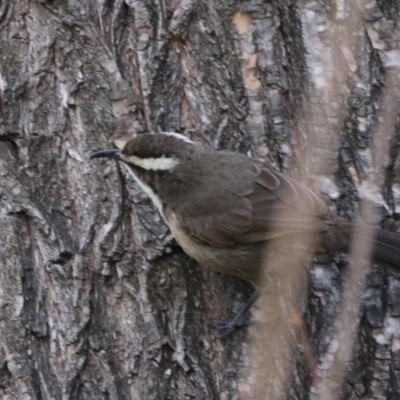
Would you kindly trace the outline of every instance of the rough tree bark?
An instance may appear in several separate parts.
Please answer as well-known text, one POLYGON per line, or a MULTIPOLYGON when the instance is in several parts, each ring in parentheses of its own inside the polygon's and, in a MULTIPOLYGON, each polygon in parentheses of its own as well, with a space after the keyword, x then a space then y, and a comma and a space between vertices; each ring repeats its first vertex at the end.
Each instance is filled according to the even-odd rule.
MULTIPOLYGON (((88 162, 90 152, 133 132, 177 131, 211 148, 230 149, 254 155, 268 151, 268 159, 288 174, 295 160, 307 159, 301 166, 325 190, 327 200, 343 217, 356 218, 358 198, 370 197, 380 210, 381 226, 396 231, 400 208, 400 124, 391 127, 391 151, 386 159, 374 160, 369 149, 376 134, 388 71, 399 69, 399 0, 356 1, 332 0, 86 0, 0 0, 0 399, 239 399, 246 329, 220 341, 207 323, 229 318, 251 294, 250 286, 199 267, 178 248, 156 211, 124 171, 112 162, 88 162), (362 22, 352 34, 358 38, 355 48, 346 45, 346 35, 354 6, 362 15, 362 22), (370 169, 386 167, 385 180, 365 189, 370 169), (325 81, 335 82, 339 94, 334 103, 324 97, 325 81), (324 159, 323 168, 313 172, 314 158, 324 159)), ((345 399, 397 399, 400 395, 400 276, 394 272, 373 266, 365 292, 353 358, 344 387, 345 399)), ((311 270, 306 319, 309 336, 322 371, 332 348, 333 323, 340 300, 346 265, 343 255, 318 259, 311 270)), ((300 353, 293 355, 293 378, 288 387, 288 399, 313 398, 310 380, 300 353)), ((397 98, 391 104, 397 117, 397 98)))

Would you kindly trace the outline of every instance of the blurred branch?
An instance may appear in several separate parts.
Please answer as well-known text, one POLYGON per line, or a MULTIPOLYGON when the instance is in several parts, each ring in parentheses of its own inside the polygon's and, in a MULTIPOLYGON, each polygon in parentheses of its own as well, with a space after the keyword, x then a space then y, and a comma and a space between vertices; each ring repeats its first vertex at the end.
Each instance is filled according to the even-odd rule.
POLYGON ((325 360, 333 359, 325 378, 318 388, 322 399, 340 399, 340 396, 346 371, 351 359, 353 345, 360 318, 360 307, 367 276, 370 271, 370 264, 369 260, 371 255, 371 240, 373 236, 374 227, 360 221, 356 224, 350 252, 351 258, 348 267, 340 309, 336 320, 335 327, 336 334, 330 345, 331 352, 324 356, 325 360))
MULTIPOLYGON (((315 239, 308 232, 293 239, 280 239, 270 244, 266 257, 265 282, 260 303, 262 322, 255 330, 252 340, 252 368, 245 381, 249 398, 276 400, 287 398, 285 388, 289 381, 291 355, 296 340, 301 346, 305 363, 311 374, 313 385, 322 400, 339 399, 348 365, 351 361, 352 349, 360 317, 360 306, 367 276, 370 270, 369 263, 374 226, 364 224, 361 220, 355 224, 353 239, 350 248, 350 260, 340 308, 335 324, 336 334, 330 345, 331 350, 321 361, 325 368, 329 365, 327 372, 319 368, 308 339, 301 310, 306 286, 306 266, 309 260, 309 252, 315 239)), ((304 113, 299 121, 297 157, 295 169, 297 177, 305 182, 311 171, 322 173, 330 170, 327 157, 315 157, 315 144, 335 143, 338 138, 337 128, 346 103, 343 98, 347 86, 346 82, 349 71, 355 72, 357 66, 354 55, 359 47, 360 33, 364 28, 362 14, 355 4, 346 3, 348 14, 342 13, 339 25, 329 25, 326 35, 331 41, 328 57, 320 62, 330 73, 315 77, 315 84, 310 91, 310 102, 304 106, 304 113), (315 130, 315 121, 326 120, 324 125, 315 130), (339 41, 345 37, 345 41, 339 46, 339 41)), ((388 70, 385 90, 382 95, 382 104, 375 135, 371 144, 372 169, 367 182, 381 188, 387 163, 391 136, 398 113, 397 89, 400 85, 397 71, 388 70)), ((374 217, 374 211, 368 210, 369 219, 374 217)), ((332 146, 323 150, 337 152, 332 146)))
POLYGON ((307 270, 310 259, 309 249, 311 248, 313 237, 306 232, 288 237, 279 238, 270 243, 266 252, 266 266, 264 280, 264 285, 259 289, 262 294, 260 301, 260 323, 255 327, 252 337, 251 367, 248 375, 244 378, 248 398, 277 400, 285 398, 285 388, 291 373, 291 363, 292 352, 297 334, 295 322, 302 319, 301 312, 301 306, 304 302, 306 290, 307 270))

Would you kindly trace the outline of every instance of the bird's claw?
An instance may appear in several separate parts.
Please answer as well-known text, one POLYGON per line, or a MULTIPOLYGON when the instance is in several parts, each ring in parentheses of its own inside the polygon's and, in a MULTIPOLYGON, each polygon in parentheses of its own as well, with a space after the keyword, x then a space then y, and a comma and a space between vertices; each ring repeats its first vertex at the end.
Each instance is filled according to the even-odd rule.
POLYGON ((250 324, 246 321, 238 321, 234 319, 233 320, 227 321, 223 321, 216 323, 208 323, 208 324, 211 328, 216 329, 219 333, 218 338, 222 339, 228 336, 238 329, 249 325, 250 324))

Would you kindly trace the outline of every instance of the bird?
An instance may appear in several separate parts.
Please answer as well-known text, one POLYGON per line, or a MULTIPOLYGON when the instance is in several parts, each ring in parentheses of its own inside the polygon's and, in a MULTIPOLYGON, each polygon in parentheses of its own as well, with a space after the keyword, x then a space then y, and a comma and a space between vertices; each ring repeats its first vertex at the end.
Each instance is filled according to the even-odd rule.
MULTIPOLYGON (((103 149, 92 153, 90 158, 110 158, 124 163, 143 191, 148 195, 170 229, 173 236, 185 252, 199 263, 212 269, 251 282, 257 290, 262 281, 265 258, 265 244, 279 237, 289 237, 308 232, 315 235, 316 241, 313 251, 316 255, 347 251, 354 225, 349 221, 339 217, 330 209, 323 199, 300 182, 275 169, 270 163, 252 158, 238 152, 205 149, 182 134, 171 132, 137 134, 121 148, 103 149)), ((372 257, 377 260, 400 268, 400 234, 376 228, 372 238, 372 257)), ((258 297, 254 294, 244 309, 248 310, 258 297)), ((231 323, 226 329, 232 331, 231 323)))

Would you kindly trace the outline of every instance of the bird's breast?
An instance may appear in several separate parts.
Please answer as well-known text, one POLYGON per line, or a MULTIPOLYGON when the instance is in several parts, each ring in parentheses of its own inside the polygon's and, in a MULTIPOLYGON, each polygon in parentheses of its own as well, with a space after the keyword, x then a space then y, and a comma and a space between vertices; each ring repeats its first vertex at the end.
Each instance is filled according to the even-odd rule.
POLYGON ((184 251, 202 265, 217 271, 251 282, 255 285, 260 281, 261 261, 264 257, 264 244, 260 243, 241 245, 235 245, 227 247, 217 247, 197 242, 187 235, 181 227, 177 218, 173 212, 168 212, 165 219, 171 230, 172 234, 184 251))
POLYGON ((188 255, 197 260, 198 262, 203 263, 207 257, 206 253, 209 253, 203 249, 204 246, 195 242, 195 241, 188 236, 180 226, 179 222, 176 216, 173 212, 169 212, 165 217, 166 222, 170 229, 172 234, 178 243, 188 255))

